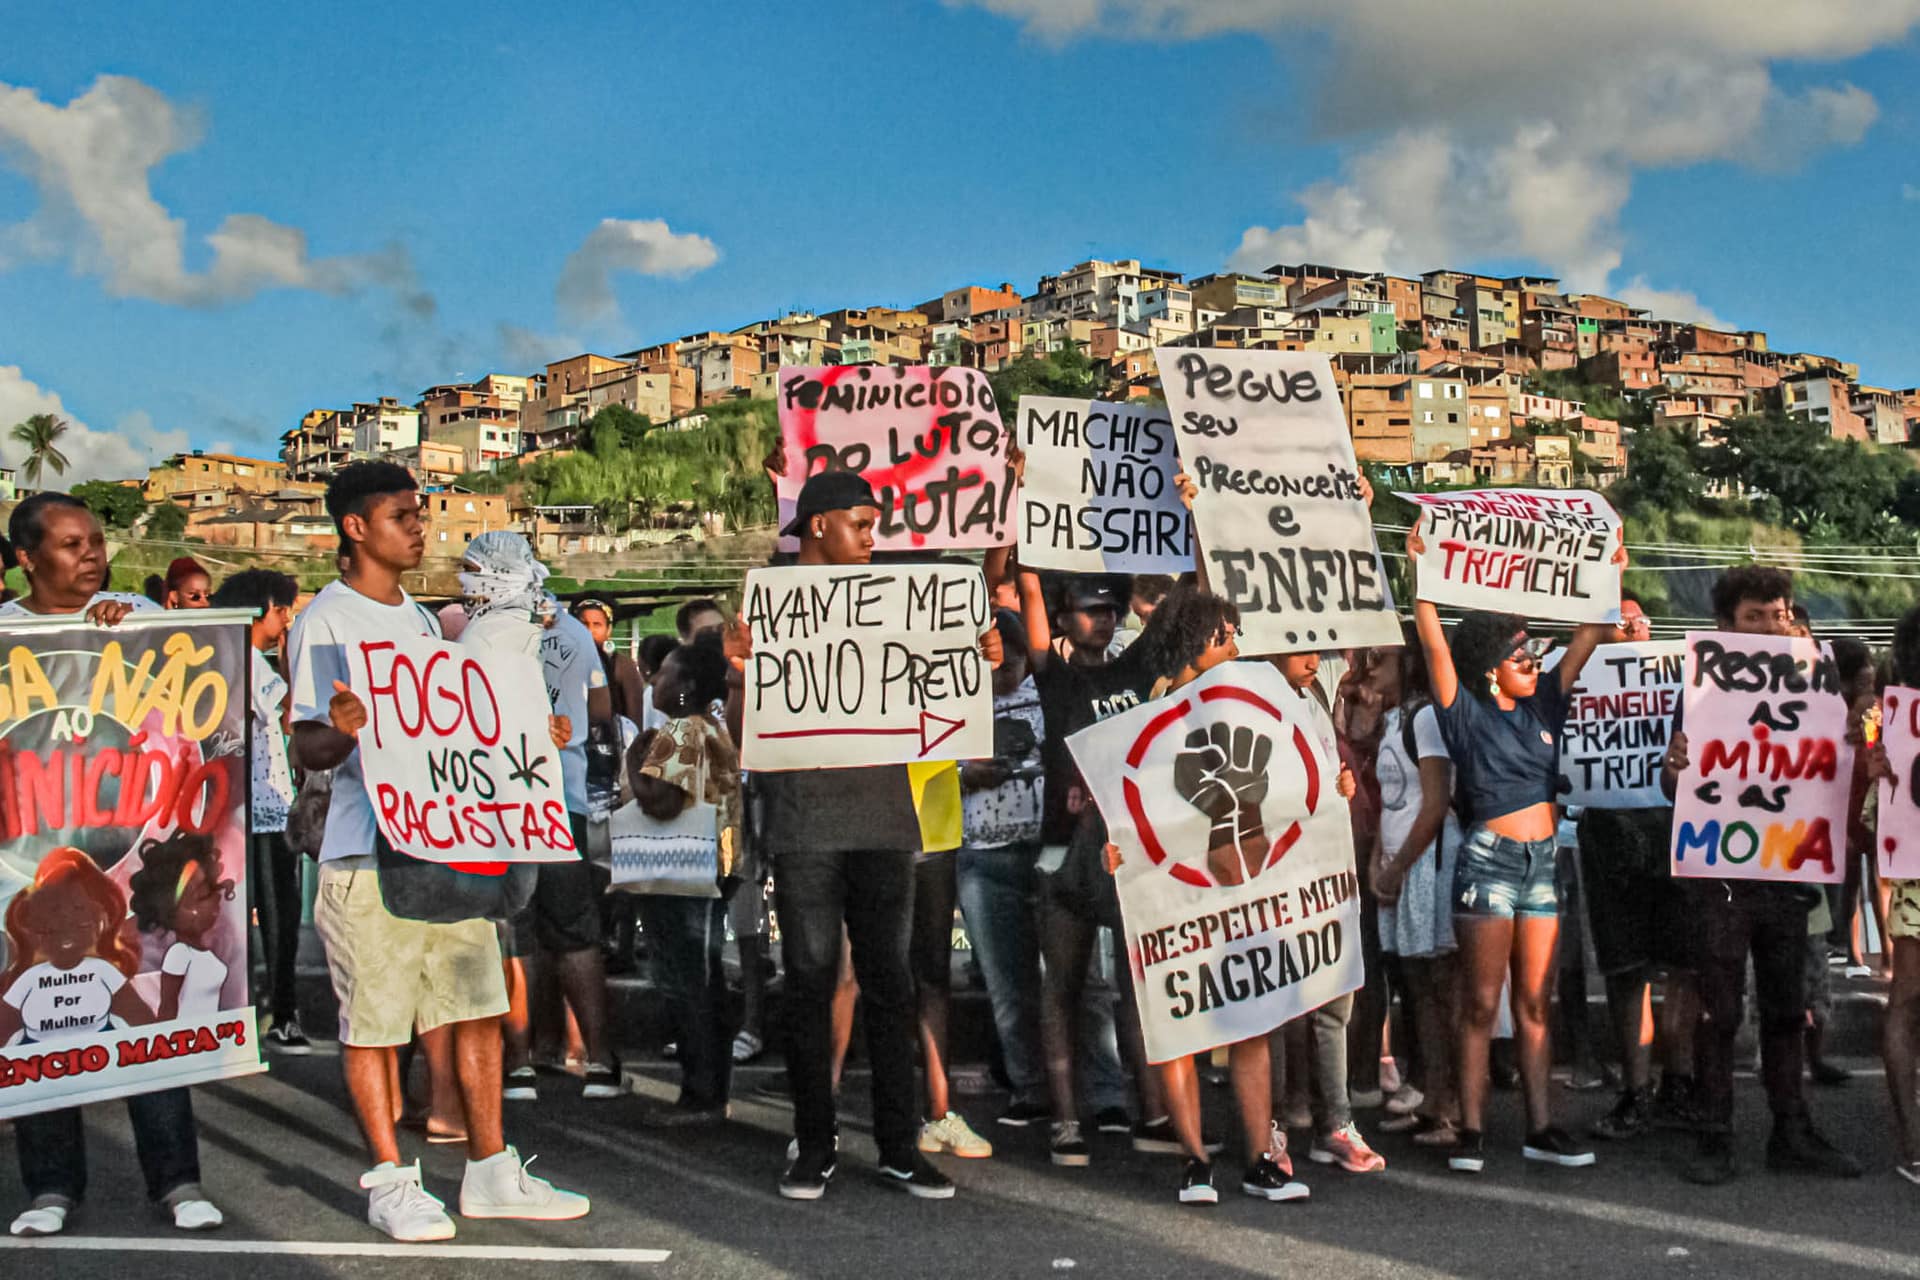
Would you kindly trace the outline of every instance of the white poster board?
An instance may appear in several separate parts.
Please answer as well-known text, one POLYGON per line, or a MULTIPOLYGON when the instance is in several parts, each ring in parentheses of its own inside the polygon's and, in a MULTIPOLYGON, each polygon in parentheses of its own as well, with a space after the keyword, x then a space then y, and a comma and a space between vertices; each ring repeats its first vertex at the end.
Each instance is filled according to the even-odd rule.
POLYGON ((978 647, 991 619, 984 577, 972 566, 938 565, 785 566, 753 570, 747 577, 743 612, 753 645, 744 672, 743 767, 762 772, 968 759, 993 756, 991 670, 978 647))
POLYGON ((1181 574, 1194 569, 1190 517, 1173 482, 1179 468, 1172 423, 1165 406, 1026 395, 1020 398, 1017 437, 1027 458, 1020 498, 1020 561, 1024 566, 1086 573, 1181 574))
POLYGON ((1841 882, 1844 878, 1853 748, 1845 739, 1847 711, 1831 656, 1810 639, 1713 632, 1688 634, 1684 673, 1684 726, 1690 763, 1677 783, 1671 866, 1674 876, 1769 880, 1809 884, 1841 882))
POLYGON ((1878 869, 1883 879, 1920 879, 1920 798, 1913 789, 1920 773, 1920 689, 1892 685, 1884 691, 1881 737, 1893 777, 1879 782, 1878 815, 1878 869))
POLYGON ((1195 526, 1211 587, 1236 605, 1240 612, 1239 647, 1247 655, 1399 644, 1403 636, 1359 484, 1360 472, 1328 357, 1323 353, 1160 348, 1156 354, 1185 469, 1199 489, 1194 505, 1195 526))
POLYGON ((1604 498, 1591 491, 1516 489, 1397 494, 1421 510, 1419 532, 1425 547, 1416 562, 1418 598, 1438 604, 1518 614, 1525 617, 1580 622, 1619 622, 1621 574, 1614 562, 1621 520, 1604 498))
POLYGON ((368 720, 358 739, 366 783, 380 829, 396 851, 432 862, 566 862, 578 858, 564 800, 560 750, 553 745, 549 724, 551 713, 540 661, 531 655, 476 650, 431 637, 395 637, 355 643, 350 650, 351 687, 367 707, 368 720))
POLYGON ((1359 986, 1363 979, 1357 887, 1348 807, 1335 788, 1340 763, 1325 756, 1301 697, 1267 664, 1228 663, 1173 693, 1081 730, 1068 743, 1122 856, 1116 879, 1149 1060, 1161 1062, 1256 1036, 1359 986))
MULTIPOLYGON (((1014 542, 1016 481, 1007 448, 1008 434, 988 380, 980 370, 962 367, 852 365, 784 368, 779 372, 778 411, 786 465, 776 487, 781 527, 790 520, 805 479, 828 470, 855 470, 869 481, 880 507, 875 545, 890 550, 999 546, 1014 542)), ((794 550, 796 540, 782 539, 782 550, 794 550)))
POLYGON ((1569 715, 1560 739, 1559 769, 1564 783, 1559 801, 1565 805, 1626 809, 1662 807, 1670 803, 1659 785, 1673 719, 1680 702, 1685 642, 1672 640, 1599 645, 1582 671, 1570 701, 1569 715))

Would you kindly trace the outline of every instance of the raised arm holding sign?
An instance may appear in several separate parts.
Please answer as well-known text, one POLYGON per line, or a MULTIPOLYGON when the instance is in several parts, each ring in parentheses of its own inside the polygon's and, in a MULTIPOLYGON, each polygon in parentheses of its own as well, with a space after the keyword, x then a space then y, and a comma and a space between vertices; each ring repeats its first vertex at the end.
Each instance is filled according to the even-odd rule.
POLYGON ((1442 604, 1515 613, 1528 617, 1583 622, 1616 622, 1620 616, 1620 573, 1614 568, 1621 527, 1619 517, 1601 495, 1585 491, 1496 489, 1466 492, 1397 494, 1420 509, 1417 526, 1424 542, 1416 558, 1419 598, 1442 604))
POLYGON ((1025 566, 1087 573, 1180 574, 1194 569, 1191 519, 1173 482, 1178 469, 1173 426, 1165 407, 1027 395, 1020 399, 1018 437, 1029 464, 1021 489, 1020 555, 1025 566))

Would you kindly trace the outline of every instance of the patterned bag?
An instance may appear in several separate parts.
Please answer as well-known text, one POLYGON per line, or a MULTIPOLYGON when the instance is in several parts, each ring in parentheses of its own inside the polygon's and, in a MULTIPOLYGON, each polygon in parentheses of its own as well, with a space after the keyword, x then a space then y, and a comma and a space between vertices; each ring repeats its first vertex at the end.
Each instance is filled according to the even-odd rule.
MULTIPOLYGON (((612 811, 609 821, 612 855, 612 889, 618 892, 711 898, 720 897, 719 807, 703 800, 686 803, 675 818, 663 821, 647 815, 635 799, 612 811)), ((696 786, 696 794, 704 794, 704 786, 696 786)))

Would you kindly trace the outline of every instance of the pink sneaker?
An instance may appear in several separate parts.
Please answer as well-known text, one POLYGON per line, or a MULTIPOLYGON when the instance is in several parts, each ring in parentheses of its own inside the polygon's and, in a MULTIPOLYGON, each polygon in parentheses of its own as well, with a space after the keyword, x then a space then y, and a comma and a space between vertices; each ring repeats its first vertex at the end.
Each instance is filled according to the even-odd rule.
POLYGON ((1294 1170, 1288 1150, 1287 1131, 1275 1120, 1270 1127, 1270 1143, 1267 1154, 1283 1175, 1291 1180, 1294 1170))
POLYGON ((1385 1158, 1371 1149, 1355 1126, 1351 1122, 1324 1138, 1315 1138, 1309 1157, 1316 1163, 1335 1164, 1352 1173, 1370 1173, 1383 1171, 1386 1166, 1385 1158))

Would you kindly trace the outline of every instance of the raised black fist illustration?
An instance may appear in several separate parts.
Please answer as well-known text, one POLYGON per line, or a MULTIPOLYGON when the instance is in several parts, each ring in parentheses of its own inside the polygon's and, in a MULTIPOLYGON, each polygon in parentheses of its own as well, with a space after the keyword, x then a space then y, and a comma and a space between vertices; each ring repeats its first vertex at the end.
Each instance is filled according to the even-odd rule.
POLYGON ((1189 733, 1184 749, 1174 762, 1175 792, 1210 818, 1209 867, 1215 879, 1223 884, 1238 884, 1259 874, 1267 855, 1260 809, 1268 790, 1267 771, 1273 748, 1272 739, 1252 729, 1217 723, 1189 733))

